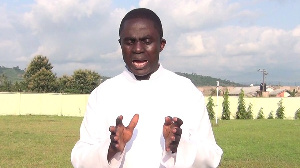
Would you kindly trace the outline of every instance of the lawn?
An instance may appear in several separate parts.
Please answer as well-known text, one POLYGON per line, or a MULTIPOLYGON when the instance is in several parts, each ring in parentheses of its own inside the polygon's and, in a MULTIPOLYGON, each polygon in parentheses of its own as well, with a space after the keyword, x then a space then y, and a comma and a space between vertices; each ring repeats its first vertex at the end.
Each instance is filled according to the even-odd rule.
MULTIPOLYGON (((79 129, 82 118, 76 117, 41 116, 0 116, 0 168, 17 168, 21 167, 30 168, 34 167, 47 168, 54 168, 52 167, 64 168, 72 167, 70 163, 70 153, 75 143, 79 137, 79 129)), ((225 168, 229 167, 232 168, 236 167, 241 168, 275 168, 282 167, 293 168, 300 167, 300 120, 263 120, 241 120, 219 121, 218 125, 212 124, 217 142, 224 151, 220 167, 225 168)))

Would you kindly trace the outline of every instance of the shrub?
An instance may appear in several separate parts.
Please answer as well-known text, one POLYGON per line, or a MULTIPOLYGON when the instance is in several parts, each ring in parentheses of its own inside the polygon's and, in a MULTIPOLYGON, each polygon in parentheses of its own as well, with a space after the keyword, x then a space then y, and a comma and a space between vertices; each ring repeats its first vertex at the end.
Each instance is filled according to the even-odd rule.
POLYGON ((268 118, 266 119, 274 119, 273 112, 272 110, 269 114, 268 118))
POLYGON ((247 109, 246 114, 246 119, 253 119, 253 112, 252 107, 253 107, 252 103, 250 103, 247 109))
POLYGON ((244 92, 242 88, 241 91, 239 94, 238 104, 238 108, 236 114, 236 119, 246 119, 246 110, 244 96, 244 92))
POLYGON ((213 103, 213 99, 212 96, 209 96, 207 105, 206 106, 209 116, 210 121, 211 120, 215 119, 215 113, 213 107, 216 105, 213 103))
POLYGON ((261 107, 258 113, 257 118, 258 119, 264 119, 264 117, 263 108, 261 107))
POLYGON ((281 99, 278 103, 278 109, 276 111, 276 119, 284 119, 285 118, 284 111, 285 107, 283 105, 283 99, 281 99))
POLYGON ((223 101, 222 105, 223 109, 222 111, 222 115, 221 119, 224 120, 230 120, 230 112, 231 114, 230 110, 230 106, 229 108, 230 103, 228 99, 229 99, 229 93, 227 89, 223 95, 223 101))
POLYGON ((295 119, 300 119, 300 107, 295 113, 295 119))

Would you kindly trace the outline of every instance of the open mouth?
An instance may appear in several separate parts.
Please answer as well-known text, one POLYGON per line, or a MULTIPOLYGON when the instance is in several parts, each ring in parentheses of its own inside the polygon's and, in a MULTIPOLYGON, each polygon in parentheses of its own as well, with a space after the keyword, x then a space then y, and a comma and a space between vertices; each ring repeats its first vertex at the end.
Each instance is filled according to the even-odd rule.
POLYGON ((141 69, 141 68, 145 67, 148 62, 147 60, 133 60, 132 63, 137 69, 141 69))

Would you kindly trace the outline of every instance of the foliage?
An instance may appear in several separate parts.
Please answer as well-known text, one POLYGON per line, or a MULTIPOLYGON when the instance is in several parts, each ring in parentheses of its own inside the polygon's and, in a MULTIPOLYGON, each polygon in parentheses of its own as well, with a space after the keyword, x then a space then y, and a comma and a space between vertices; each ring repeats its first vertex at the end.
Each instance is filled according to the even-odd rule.
POLYGON ((258 119, 264 119, 265 117, 264 118, 263 108, 261 107, 258 113, 257 118, 258 119))
POLYGON ((246 119, 253 119, 253 111, 252 107, 253 107, 252 103, 250 103, 247 109, 246 114, 246 119))
POLYGON ((8 80, 6 75, 2 74, 1 76, 0 74, 0 92, 8 92, 12 91, 12 85, 11 81, 8 80))
POLYGON ((238 106, 236 114, 236 119, 247 119, 246 115, 247 115, 245 103, 244 96, 244 92, 242 88, 240 94, 239 92, 238 106))
POLYGON ((50 92, 56 92, 57 88, 56 80, 56 76, 49 70, 47 70, 44 68, 41 69, 41 70, 36 73, 32 76, 31 77, 29 81, 28 79, 28 89, 33 92, 43 93, 50 92))
POLYGON ((291 90, 293 91, 287 90, 286 93, 287 91, 290 95, 290 97, 296 97, 296 96, 298 92, 296 89, 291 90))
POLYGON ((91 93, 93 89, 94 89, 99 85, 100 81, 100 75, 97 73, 93 71, 89 70, 84 70, 80 69, 75 71, 71 77, 65 76, 64 76, 58 80, 59 82, 60 91, 63 92, 70 93, 83 94, 87 94, 91 93))
POLYGON ((25 80, 29 79, 34 75, 37 73, 43 68, 48 71, 51 71, 53 67, 49 61, 49 60, 46 56, 38 55, 36 56, 35 56, 25 71, 24 76, 25 80))
POLYGON ((300 119, 300 107, 295 113, 295 119, 300 119))
POLYGON ((53 66, 51 64, 46 56, 38 55, 37 56, 36 55, 28 66, 25 72, 24 77, 27 87, 28 90, 34 92, 39 92, 37 93, 44 92, 55 92, 57 89, 56 80, 56 76, 52 71, 53 66))
POLYGON ((274 119, 273 112, 272 110, 269 114, 268 118, 266 119, 274 119))
POLYGON ((285 118, 285 114, 284 113, 285 107, 283 105, 283 99, 281 99, 278 103, 278 107, 276 111, 276 119, 284 119, 285 118))
POLYGON ((223 95, 223 100, 222 107, 223 107, 222 111, 222 115, 221 119, 224 120, 230 120, 230 112, 231 114, 230 109, 229 94, 228 90, 227 89, 223 95))
POLYGON ((210 121, 211 120, 215 119, 215 113, 213 108, 215 105, 213 101, 213 100, 212 96, 209 96, 207 105, 206 106, 209 116, 210 121))
POLYGON ((24 80, 23 77, 23 76, 25 72, 25 71, 20 69, 19 66, 13 67, 14 68, 9 68, 2 66, 0 66, 0 76, 5 75, 8 81, 10 81, 12 84, 16 82, 20 82, 24 80))
POLYGON ((183 76, 190 79, 195 86, 214 86, 216 85, 216 81, 220 81, 218 82, 222 83, 222 86, 244 86, 241 84, 237 83, 227 80, 223 80, 218 78, 214 78, 209 76, 205 76, 199 75, 195 73, 190 74, 186 73, 176 72, 176 74, 183 76))

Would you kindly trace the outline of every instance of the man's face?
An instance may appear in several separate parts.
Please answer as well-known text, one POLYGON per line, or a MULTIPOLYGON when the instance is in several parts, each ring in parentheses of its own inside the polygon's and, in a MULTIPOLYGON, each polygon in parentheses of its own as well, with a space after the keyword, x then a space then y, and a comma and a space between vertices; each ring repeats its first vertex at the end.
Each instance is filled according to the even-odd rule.
POLYGON ((158 69, 159 65, 158 60, 159 62, 159 54, 163 49, 165 45, 165 40, 161 39, 157 30, 154 26, 153 22, 147 19, 142 19, 138 18, 136 19, 130 19, 124 22, 124 26, 122 31, 120 33, 120 43, 123 55, 123 59, 126 64, 128 69, 135 75, 138 80, 149 79, 150 75, 158 69))

